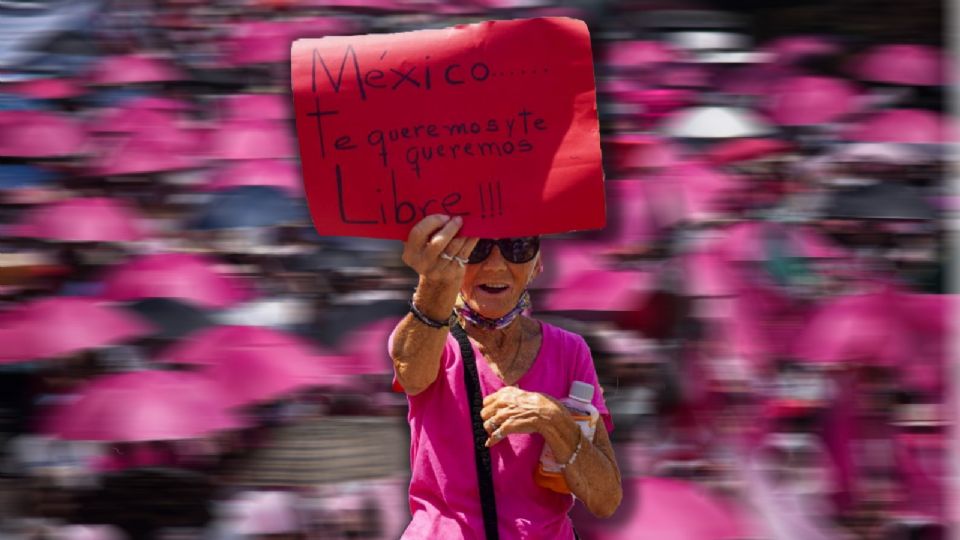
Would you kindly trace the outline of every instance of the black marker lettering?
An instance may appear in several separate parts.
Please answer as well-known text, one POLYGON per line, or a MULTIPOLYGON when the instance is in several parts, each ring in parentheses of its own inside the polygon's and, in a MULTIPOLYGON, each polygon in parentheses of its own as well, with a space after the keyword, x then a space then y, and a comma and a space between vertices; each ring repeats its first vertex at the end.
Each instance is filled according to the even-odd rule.
POLYGON ((311 116, 316 118, 316 124, 320 143, 321 157, 326 158, 323 130, 322 125, 322 117, 325 116, 337 114, 337 111, 321 111, 320 109, 319 96, 314 95, 315 107, 314 112, 308 113, 307 116, 311 116))
POLYGON ((384 135, 382 131, 378 129, 375 129, 368 133, 367 139, 369 144, 373 146, 378 145, 380 146, 380 152, 378 153, 381 157, 383 166, 388 166, 387 159, 386 143, 384 139, 384 135))
POLYGON ((335 173, 338 193, 339 211, 342 222, 352 224, 376 224, 377 220, 352 220, 347 217, 346 213, 343 189, 343 180, 340 166, 338 163, 335 167, 335 173))
POLYGON ((481 62, 476 62, 471 68, 470 74, 475 81, 481 82, 485 80, 489 77, 490 73, 489 67, 485 64, 481 62), (478 75, 479 72, 482 75, 478 75))
POLYGON ((357 55, 352 45, 348 45, 345 51, 338 74, 336 83, 334 82, 333 77, 323 58, 317 49, 313 49, 312 66, 312 89, 315 94, 317 90, 316 83, 316 62, 318 58, 327 76, 331 86, 338 94, 343 81, 343 75, 348 56, 352 57, 358 90, 362 99, 366 100, 366 95, 360 73, 361 73, 357 55))
POLYGON ((351 137, 348 135, 344 135, 337 138, 334 145, 337 150, 346 150, 358 148, 356 144, 351 144, 351 137))
POLYGON ((528 111, 524 108, 518 113, 523 119, 524 135, 528 134, 528 132, 527 117, 532 114, 532 113, 528 111))
POLYGON ((459 192, 453 192, 445 196, 441 203, 441 205, 444 214, 448 215, 459 216, 469 215, 469 212, 454 212, 451 208, 461 201, 462 197, 459 192))
POLYGON ((481 217, 485 218, 486 216, 486 212, 484 200, 483 186, 482 185, 478 185, 478 189, 480 193, 481 215, 481 217))
POLYGON ((413 66, 405 73, 400 71, 396 69, 391 68, 390 70, 395 73, 400 77, 391 89, 396 90, 399 85, 406 81, 415 86, 419 88, 421 84, 410 75, 415 71, 416 67, 417 66, 413 66))
POLYGON ((501 183, 498 181, 496 185, 499 204, 499 213, 502 217, 503 213, 503 201, 502 196, 501 183))
POLYGON ((393 192, 394 204, 394 216, 397 224, 403 224, 409 223, 416 219, 416 210, 412 203, 406 201, 400 202, 398 199, 395 171, 391 170, 391 180, 393 192), (405 209, 409 211, 409 219, 402 219, 400 214, 402 209, 405 209))
POLYGON ((386 88, 386 84, 382 83, 376 83, 372 80, 378 81, 384 78, 385 74, 382 70, 376 69, 367 72, 364 77, 364 82, 369 86, 375 88, 386 88))
POLYGON ((494 216, 496 211, 495 210, 493 187, 493 183, 489 183, 488 186, 489 199, 491 206, 491 210, 490 217, 494 216))
POLYGON ((456 68, 460 67, 460 64, 451 64, 445 69, 444 74, 445 79, 449 85, 454 85, 463 84, 465 80, 461 79, 451 79, 451 71, 456 68))

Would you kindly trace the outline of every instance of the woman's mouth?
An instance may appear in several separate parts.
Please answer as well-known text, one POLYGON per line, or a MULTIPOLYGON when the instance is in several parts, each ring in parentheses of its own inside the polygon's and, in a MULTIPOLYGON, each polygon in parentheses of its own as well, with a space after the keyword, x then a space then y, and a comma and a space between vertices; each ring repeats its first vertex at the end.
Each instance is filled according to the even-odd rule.
POLYGON ((503 284, 494 283, 490 284, 483 284, 478 287, 484 292, 488 294, 502 294, 509 290, 510 286, 507 284, 503 284))

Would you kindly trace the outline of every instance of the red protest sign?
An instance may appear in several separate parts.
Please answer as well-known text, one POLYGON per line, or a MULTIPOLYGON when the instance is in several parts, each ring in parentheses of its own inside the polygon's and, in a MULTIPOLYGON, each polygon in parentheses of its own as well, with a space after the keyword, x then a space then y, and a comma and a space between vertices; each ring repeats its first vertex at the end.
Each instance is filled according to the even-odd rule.
POLYGON ((544 18, 527 20, 493 21, 444 29, 392 34, 297 39, 292 46, 292 85, 305 188, 314 224, 320 234, 405 239, 411 227, 426 215, 438 213, 464 216, 464 235, 488 237, 508 237, 600 228, 606 222, 592 58, 587 27, 582 21, 564 18, 544 18))

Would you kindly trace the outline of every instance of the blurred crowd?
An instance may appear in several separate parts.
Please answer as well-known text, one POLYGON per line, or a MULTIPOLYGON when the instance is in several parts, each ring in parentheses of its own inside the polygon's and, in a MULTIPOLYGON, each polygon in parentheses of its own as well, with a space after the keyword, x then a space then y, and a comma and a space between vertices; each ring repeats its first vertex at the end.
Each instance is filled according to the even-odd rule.
POLYGON ((768 27, 758 43, 748 15, 696 2, 481 0, 13 1, 0 5, 0 539, 396 538, 405 527, 408 447, 405 396, 393 392, 385 339, 405 310, 417 278, 401 263, 399 242, 317 236, 305 207, 289 90, 289 43, 298 37, 415 30, 497 18, 571 16, 587 20, 593 40, 608 213, 606 229, 543 238, 545 270, 531 289, 534 315, 584 335, 592 349, 615 426, 612 436, 624 477, 624 504, 611 520, 597 520, 576 508, 574 521, 582 539, 681 539, 700 540, 937 539, 946 537, 948 335, 945 224, 958 202, 943 180, 953 134, 945 117, 946 59, 929 33, 901 43, 840 31, 790 36, 768 27))

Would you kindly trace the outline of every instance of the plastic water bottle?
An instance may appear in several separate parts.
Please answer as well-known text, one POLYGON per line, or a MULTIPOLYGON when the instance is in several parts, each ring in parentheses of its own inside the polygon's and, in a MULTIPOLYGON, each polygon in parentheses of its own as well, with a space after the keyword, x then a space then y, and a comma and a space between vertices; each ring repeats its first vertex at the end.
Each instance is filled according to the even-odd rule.
MULTIPOLYGON (((561 401, 565 405, 580 428, 584 439, 592 443, 599 418, 599 412, 592 404, 595 387, 583 381, 574 381, 571 386, 568 397, 561 401)), ((564 494, 570 493, 562 470, 557 462, 549 445, 545 444, 535 475, 535 482, 542 487, 564 494)))

